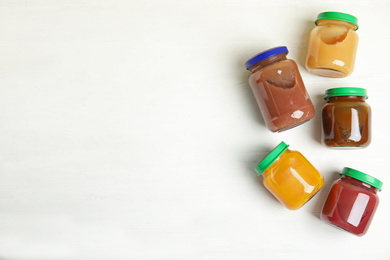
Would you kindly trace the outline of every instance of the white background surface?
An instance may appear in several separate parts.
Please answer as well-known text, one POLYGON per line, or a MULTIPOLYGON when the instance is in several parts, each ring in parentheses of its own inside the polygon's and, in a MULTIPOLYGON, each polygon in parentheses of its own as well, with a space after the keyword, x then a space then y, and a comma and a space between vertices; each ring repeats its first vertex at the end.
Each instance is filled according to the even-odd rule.
POLYGON ((287 0, 225 1, 196 0, 192 1, 98 1, 0 0, 0 259, 317 259, 390 259, 389 220, 390 209, 389 140, 389 114, 390 86, 389 61, 390 31, 386 20, 390 9, 390 1, 291 1, 287 0), (299 127, 280 134, 273 134, 266 129, 247 82, 248 73, 244 67, 244 62, 259 51, 285 44, 290 50, 289 57, 297 62, 317 112, 313 120, 299 127), (359 18, 359 46, 355 71, 350 77, 342 79, 325 78, 310 74, 303 67, 309 33, 317 14, 323 11, 340 11, 350 13, 359 18), (373 175, 384 182, 380 205, 367 236, 356 237, 320 221, 319 213, 330 186, 345 165, 373 175), (368 102, 373 110, 373 142, 367 149, 353 151, 329 150, 320 144, 320 116, 324 91, 329 88, 342 86, 365 87, 369 94, 368 102), (297 211, 288 211, 263 187, 262 180, 252 169, 266 154, 282 140, 289 144, 291 149, 300 151, 325 177, 325 186, 309 203, 297 211))

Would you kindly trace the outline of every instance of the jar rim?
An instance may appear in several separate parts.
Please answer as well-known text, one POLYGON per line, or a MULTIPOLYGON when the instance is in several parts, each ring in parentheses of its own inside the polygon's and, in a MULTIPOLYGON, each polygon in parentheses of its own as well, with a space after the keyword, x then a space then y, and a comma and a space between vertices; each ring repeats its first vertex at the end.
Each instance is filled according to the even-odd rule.
POLYGON ((356 26, 355 32, 359 27, 358 26, 358 20, 355 16, 345 13, 340 12, 336 12, 332 11, 333 12, 323 12, 319 14, 318 15, 316 20, 315 23, 317 26, 317 22, 321 20, 336 20, 348 22, 356 26))
POLYGON ((284 152, 288 149, 289 145, 282 141, 278 146, 276 146, 263 160, 253 169, 257 172, 258 176, 259 176, 275 162, 284 152))
POLYGON ((348 167, 344 167, 340 175, 345 175, 356 179, 366 183, 376 188, 377 188, 380 192, 383 185, 383 182, 377 179, 370 175, 366 174, 362 172, 348 167))
POLYGON ((278 46, 280 47, 275 47, 259 53, 254 56, 247 61, 246 60, 245 66, 247 70, 254 65, 259 62, 272 56, 284 53, 287 54, 288 54, 288 50, 286 46, 278 46))
POLYGON ((361 96, 367 98, 368 98, 367 94, 367 90, 363 88, 349 87, 342 87, 338 88, 333 88, 326 90, 324 98, 325 99, 332 97, 343 96, 361 96))

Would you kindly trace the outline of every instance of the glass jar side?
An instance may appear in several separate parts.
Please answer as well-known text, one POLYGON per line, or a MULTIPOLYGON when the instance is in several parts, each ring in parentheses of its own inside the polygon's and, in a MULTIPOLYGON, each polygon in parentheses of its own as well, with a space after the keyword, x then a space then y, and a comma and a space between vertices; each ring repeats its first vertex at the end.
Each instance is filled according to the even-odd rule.
POLYGON ((308 202, 323 186, 324 182, 324 178, 322 174, 314 167, 304 155, 298 151, 292 151, 293 156, 295 157, 296 163, 291 165, 292 166, 287 166, 290 170, 292 174, 298 179, 305 194, 302 198, 302 203, 304 204, 308 202), (299 177, 295 175, 299 173, 299 177))
POLYGON ((338 96, 327 98, 327 102, 322 109, 322 136, 321 140, 323 144, 331 148, 360 148, 367 147, 371 141, 371 109, 368 103, 365 102, 366 97, 358 96, 338 96))
POLYGON ((378 190, 374 187, 368 184, 353 178, 349 176, 341 175, 341 178, 335 181, 332 185, 327 198, 322 209, 320 216, 321 220, 327 222, 354 234, 360 236, 364 235, 367 231, 372 220, 379 203, 379 199, 376 193, 378 190))
POLYGON ((268 129, 274 132, 280 132, 297 126, 311 119, 314 115, 314 107, 307 91, 305 87, 297 65, 294 60, 284 59, 265 66, 261 64, 252 68, 254 72, 249 78, 249 83, 255 96, 256 100, 268 129))
POLYGON ((287 158, 286 159, 286 154, 290 153, 290 149, 286 149, 262 174, 263 180, 263 184, 270 193, 281 203, 286 207, 289 208, 289 204, 288 202, 281 193, 281 188, 276 180, 278 180, 278 176, 283 176, 285 173, 283 167, 282 169, 283 164, 287 158))
POLYGON ((341 176, 341 181, 349 185, 352 185, 358 187, 367 191, 368 192, 370 192, 375 195, 376 200, 380 200, 379 199, 377 195, 378 189, 371 185, 365 182, 359 180, 350 176, 342 175, 341 176))
POLYGON ((310 34, 308 48, 305 65, 307 70, 312 73, 322 76, 329 77, 344 77, 348 76, 353 72, 355 63, 358 43, 359 39, 356 31, 356 25, 347 22, 336 20, 320 20, 310 34))
POLYGON ((300 208, 312 198, 321 188, 324 182, 323 177, 307 160, 300 152, 296 151, 286 150, 279 159, 279 160, 270 166, 267 173, 264 177, 263 182, 265 187, 283 204, 290 210, 295 210, 300 208))

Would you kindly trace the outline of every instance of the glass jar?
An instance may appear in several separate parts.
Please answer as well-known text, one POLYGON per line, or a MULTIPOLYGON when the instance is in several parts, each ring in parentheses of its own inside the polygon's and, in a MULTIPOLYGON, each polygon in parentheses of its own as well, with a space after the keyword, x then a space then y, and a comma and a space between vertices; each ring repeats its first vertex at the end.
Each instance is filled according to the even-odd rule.
POLYGON ((358 19, 351 15, 338 12, 324 12, 319 14, 315 23, 317 26, 311 31, 309 39, 308 50, 306 60, 306 67, 309 72, 322 76, 331 77, 345 77, 351 74, 354 68, 356 54, 358 43, 358 36, 356 32, 358 28, 358 19))
POLYGON ((326 91, 324 98, 327 102, 322 109, 322 143, 328 147, 339 148, 352 148, 367 147, 371 141, 371 107, 364 101, 368 98, 366 89, 360 88, 333 88, 326 91))
POLYGON ((310 120, 314 115, 314 107, 307 91, 305 87, 296 63, 293 60, 287 59, 288 48, 283 46, 270 49, 258 54, 246 62, 245 67, 252 72, 249 78, 249 83, 253 91, 266 125, 273 132, 277 132, 289 129, 310 120))
POLYGON ((377 191, 380 191, 383 184, 382 182, 375 178, 362 172, 347 167, 346 166, 340 174, 341 178, 335 181, 332 185, 329 193, 321 212, 320 218, 324 221, 330 223, 354 234, 360 236, 365 235, 372 220, 379 203, 379 199, 377 195, 377 191))
POLYGON ((298 209, 304 205, 308 201, 320 190, 324 182, 324 178, 299 151, 292 151, 287 148, 290 146, 282 142, 267 155, 258 165, 255 170, 259 176, 262 175, 264 185, 277 199, 289 209, 294 210, 298 209))

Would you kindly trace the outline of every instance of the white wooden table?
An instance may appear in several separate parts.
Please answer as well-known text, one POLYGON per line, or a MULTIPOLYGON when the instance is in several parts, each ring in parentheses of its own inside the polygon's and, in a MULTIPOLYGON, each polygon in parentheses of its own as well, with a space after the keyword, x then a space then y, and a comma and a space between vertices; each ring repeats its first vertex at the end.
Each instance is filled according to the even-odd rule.
POLYGON ((239 1, 196 0, 192 1, 40 0, 0 0, 0 259, 137 259, 246 259, 390 259, 389 221, 390 215, 389 131, 390 91, 389 55, 390 37, 388 17, 390 2, 386 0, 306 1, 273 0, 239 1), (280 134, 273 134, 266 129, 247 82, 248 73, 243 63, 253 55, 268 48, 285 44, 290 50, 289 57, 298 63, 307 88, 318 112, 313 120, 299 127, 280 134), (355 71, 350 77, 342 79, 324 78, 308 73, 303 66, 308 37, 318 13, 324 11, 340 11, 358 16, 360 40, 355 71), (319 213, 330 186, 345 165, 371 174, 384 182, 380 205, 367 236, 357 237, 320 221, 319 213), (373 142, 367 149, 351 151, 330 150, 320 144, 320 110, 324 103, 323 94, 327 88, 345 86, 367 88, 373 113, 373 142), (325 186, 311 201, 298 211, 288 211, 263 187, 261 179, 252 169, 265 154, 282 140, 306 156, 325 177, 325 186))

